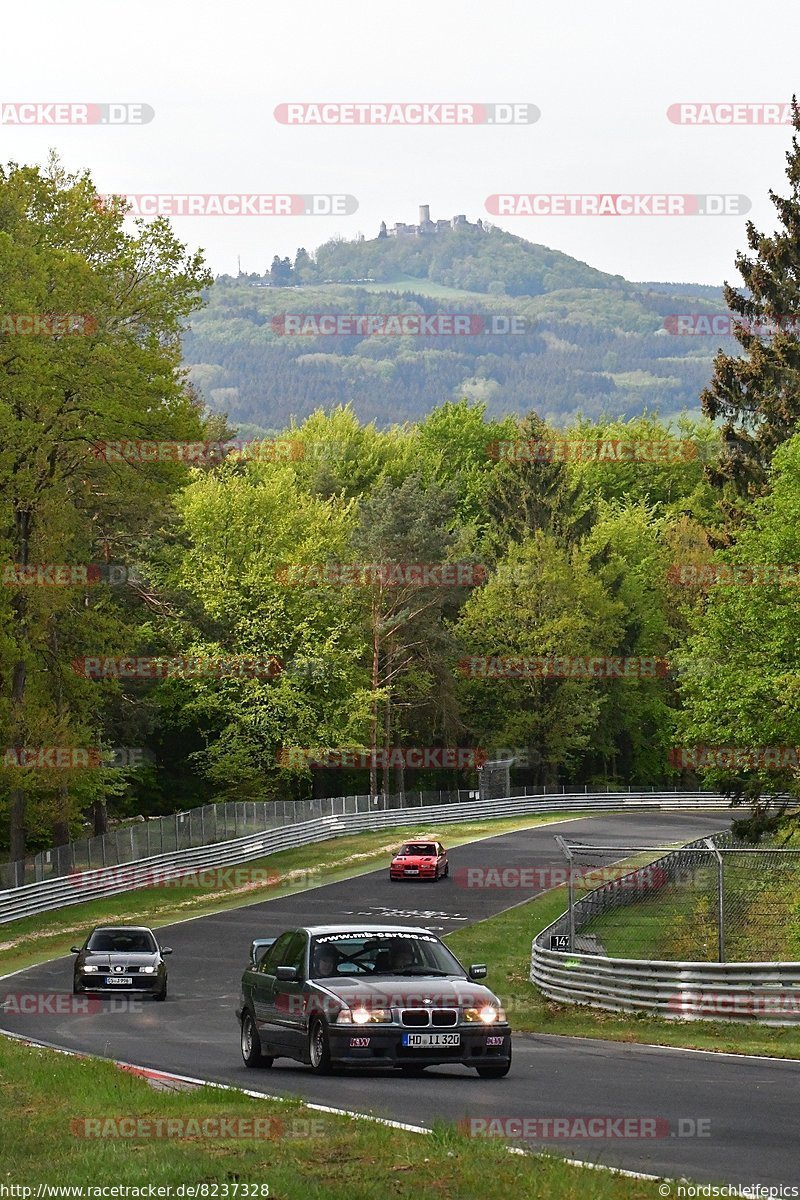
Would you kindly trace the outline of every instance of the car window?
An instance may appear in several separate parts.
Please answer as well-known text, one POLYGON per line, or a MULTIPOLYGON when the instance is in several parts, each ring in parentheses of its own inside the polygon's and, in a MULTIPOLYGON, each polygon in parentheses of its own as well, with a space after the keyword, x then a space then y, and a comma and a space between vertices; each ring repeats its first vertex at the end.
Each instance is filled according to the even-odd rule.
POLYGON ((423 931, 419 933, 376 930, 362 933, 345 932, 328 934, 316 937, 312 944, 312 977, 317 978, 387 974, 409 974, 417 976, 451 974, 464 977, 464 970, 441 942, 433 935, 423 931), (328 963, 323 965, 324 951, 328 951, 328 963))
POLYGON ((263 973, 270 974, 274 974, 276 966, 283 961, 282 957, 290 942, 294 935, 292 931, 288 931, 281 935, 263 957, 258 966, 258 970, 263 973))
POLYGON ((118 929, 99 931, 92 934, 87 945, 87 950, 114 953, 153 953, 156 949, 155 941, 150 931, 118 929))
POLYGON ((298 931, 290 938, 282 955, 279 965, 293 967, 299 971, 305 966, 305 952, 307 940, 306 934, 302 931, 298 931))
POLYGON ((433 844, 427 843, 408 843, 402 847, 398 853, 401 855, 418 856, 436 856, 436 850, 433 844))

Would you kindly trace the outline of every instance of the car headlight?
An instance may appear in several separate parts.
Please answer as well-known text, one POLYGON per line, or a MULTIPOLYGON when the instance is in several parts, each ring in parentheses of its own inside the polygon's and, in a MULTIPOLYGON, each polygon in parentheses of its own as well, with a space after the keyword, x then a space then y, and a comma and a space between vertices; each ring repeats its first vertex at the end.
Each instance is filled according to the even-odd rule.
POLYGON ((83 972, 88 973, 93 973, 97 972, 99 968, 95 965, 89 964, 84 964, 82 968, 83 972))
POLYGON ((147 965, 149 966, 144 966, 140 967, 140 973, 151 974, 155 973, 157 969, 156 967, 147 965))
POLYGON ((336 1017, 336 1024, 346 1024, 365 1025, 371 1023, 388 1022, 392 1020, 391 1009, 370 1009, 360 1006, 354 1009, 343 1008, 336 1017))
POLYGON ((506 1022, 506 1014, 502 1007, 487 1004, 480 1008, 467 1008, 464 1012, 464 1019, 469 1022, 479 1022, 485 1024, 492 1024, 496 1022, 506 1022))

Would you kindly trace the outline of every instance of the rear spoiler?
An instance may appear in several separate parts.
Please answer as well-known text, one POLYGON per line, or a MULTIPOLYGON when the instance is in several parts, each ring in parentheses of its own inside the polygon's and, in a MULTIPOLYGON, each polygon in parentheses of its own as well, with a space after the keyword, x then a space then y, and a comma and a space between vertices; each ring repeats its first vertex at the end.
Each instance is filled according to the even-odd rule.
POLYGON ((256 939, 251 942, 250 951, 250 965, 256 966, 269 948, 275 943, 276 937, 266 938, 256 939))

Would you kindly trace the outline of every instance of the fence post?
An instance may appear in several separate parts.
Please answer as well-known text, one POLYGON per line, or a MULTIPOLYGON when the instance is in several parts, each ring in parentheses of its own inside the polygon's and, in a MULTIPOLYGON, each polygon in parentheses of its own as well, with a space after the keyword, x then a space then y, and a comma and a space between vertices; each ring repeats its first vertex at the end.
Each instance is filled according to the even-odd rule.
POLYGON ((570 954, 574 952, 575 925, 574 910, 573 875, 573 855, 570 848, 561 836, 555 835, 554 839, 565 856, 567 860, 568 870, 568 905, 569 927, 569 946, 570 954))
POLYGON ((718 963, 724 963, 725 959, 724 901, 724 862, 721 854, 711 837, 705 839, 705 843, 715 855, 717 860, 718 921, 718 963))

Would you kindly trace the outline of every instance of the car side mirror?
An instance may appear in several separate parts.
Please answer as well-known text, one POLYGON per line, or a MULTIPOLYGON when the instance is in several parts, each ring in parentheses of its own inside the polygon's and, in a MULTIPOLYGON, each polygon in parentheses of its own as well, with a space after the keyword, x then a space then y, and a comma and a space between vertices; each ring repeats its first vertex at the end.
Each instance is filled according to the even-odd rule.
POLYGON ((169 955, 173 953, 173 948, 169 947, 161 947, 161 955, 169 955))
POLYGON ((81 952, 81 948, 79 947, 74 946, 70 948, 70 953, 74 953, 76 954, 81 952))
POLYGON ((476 980, 486 978, 487 974, 487 967, 483 964, 471 964, 468 970, 468 974, 471 979, 476 980))
POLYGON ((278 966, 276 970, 276 976, 277 980, 287 982, 296 982, 299 977, 299 973, 298 968, 291 966, 278 966))

